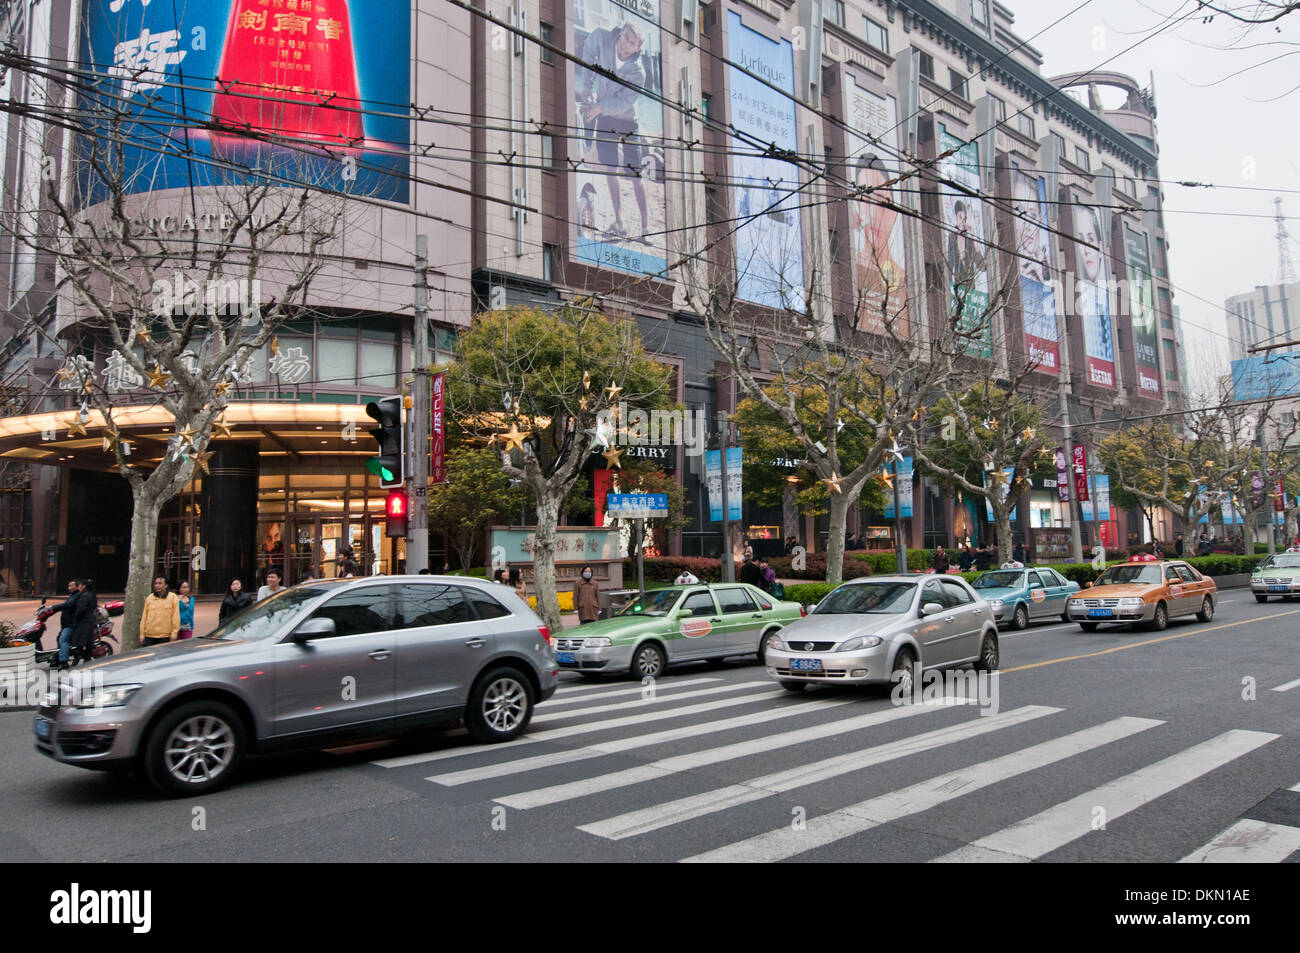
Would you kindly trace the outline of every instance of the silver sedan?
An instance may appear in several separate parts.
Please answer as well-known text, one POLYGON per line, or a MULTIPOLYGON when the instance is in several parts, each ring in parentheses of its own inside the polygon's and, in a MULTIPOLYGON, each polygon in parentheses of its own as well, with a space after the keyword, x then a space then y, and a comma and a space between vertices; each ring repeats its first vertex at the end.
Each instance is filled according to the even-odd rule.
POLYGON ((767 673, 790 691, 801 691, 810 683, 839 684, 880 684, 898 680, 901 692, 910 695, 917 675, 927 669, 973 664, 979 669, 996 670, 999 657, 997 629, 991 608, 960 577, 931 575, 870 577, 853 580, 832 591, 807 618, 794 623, 769 642, 765 660, 767 673))

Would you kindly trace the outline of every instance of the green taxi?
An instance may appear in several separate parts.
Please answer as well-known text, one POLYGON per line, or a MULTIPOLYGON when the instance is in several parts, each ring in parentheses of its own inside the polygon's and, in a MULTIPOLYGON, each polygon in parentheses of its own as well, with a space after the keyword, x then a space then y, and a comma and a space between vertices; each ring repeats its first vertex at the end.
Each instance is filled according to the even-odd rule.
POLYGON ((593 678, 606 673, 629 673, 639 678, 660 676, 671 663, 699 660, 715 661, 731 656, 756 654, 762 662, 770 636, 806 614, 801 603, 777 600, 757 587, 741 583, 672 586, 649 591, 610 618, 566 630, 553 641, 559 668, 593 678))
POLYGON ((1286 600, 1300 594, 1300 550, 1290 549, 1286 552, 1274 555, 1269 557, 1253 570, 1250 580, 1250 588, 1256 600, 1262 603, 1266 602, 1270 596, 1280 596, 1286 600))

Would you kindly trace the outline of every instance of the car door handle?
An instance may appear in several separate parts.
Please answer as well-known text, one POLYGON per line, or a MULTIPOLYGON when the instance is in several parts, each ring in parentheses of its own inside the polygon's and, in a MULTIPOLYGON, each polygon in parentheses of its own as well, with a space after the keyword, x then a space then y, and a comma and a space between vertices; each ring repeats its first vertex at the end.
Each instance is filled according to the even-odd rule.
POLYGON ((369 653, 369 657, 377 661, 389 659, 392 651, 385 649, 381 649, 369 653))
POLYGON ((751 618, 756 619, 762 619, 763 617, 760 613, 756 613, 751 616, 751 618))
POLYGON ((709 620, 714 623, 720 623, 724 620, 720 618, 713 618, 709 620))
POLYGON ((474 639, 467 640, 465 644, 468 647, 477 649, 478 648, 482 648, 485 644, 485 640, 478 638, 472 638, 474 639))
POLYGON ((945 616, 945 621, 950 623, 955 621, 955 616, 945 616))

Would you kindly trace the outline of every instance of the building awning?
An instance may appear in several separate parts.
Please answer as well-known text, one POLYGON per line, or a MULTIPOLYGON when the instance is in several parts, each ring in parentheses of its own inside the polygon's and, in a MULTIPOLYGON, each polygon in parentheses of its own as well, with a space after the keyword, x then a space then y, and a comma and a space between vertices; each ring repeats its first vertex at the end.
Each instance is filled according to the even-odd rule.
MULTIPOLYGON (((296 462, 326 462, 318 458, 361 460, 374 454, 374 442, 367 432, 374 424, 362 405, 288 402, 231 402, 224 413, 224 424, 230 428, 230 437, 214 436, 207 449, 216 450, 226 443, 256 444, 262 456, 288 458, 296 462)), ((79 410, 74 409, 0 419, 0 458, 39 464, 105 471, 116 469, 115 457, 104 443, 109 434, 102 413, 92 410, 83 425, 86 434, 78 433, 79 410)), ((130 462, 148 468, 159 463, 176 433, 175 419, 160 405, 115 407, 111 418, 120 435, 131 446, 130 462)))

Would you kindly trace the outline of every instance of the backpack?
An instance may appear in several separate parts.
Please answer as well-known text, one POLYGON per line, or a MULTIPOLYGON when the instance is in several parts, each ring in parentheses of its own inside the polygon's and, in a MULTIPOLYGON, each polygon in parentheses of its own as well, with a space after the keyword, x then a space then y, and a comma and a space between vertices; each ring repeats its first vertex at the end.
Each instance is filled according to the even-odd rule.
POLYGON ((776 599, 785 599, 785 586, 779 582, 773 582, 771 589, 771 595, 776 599))

